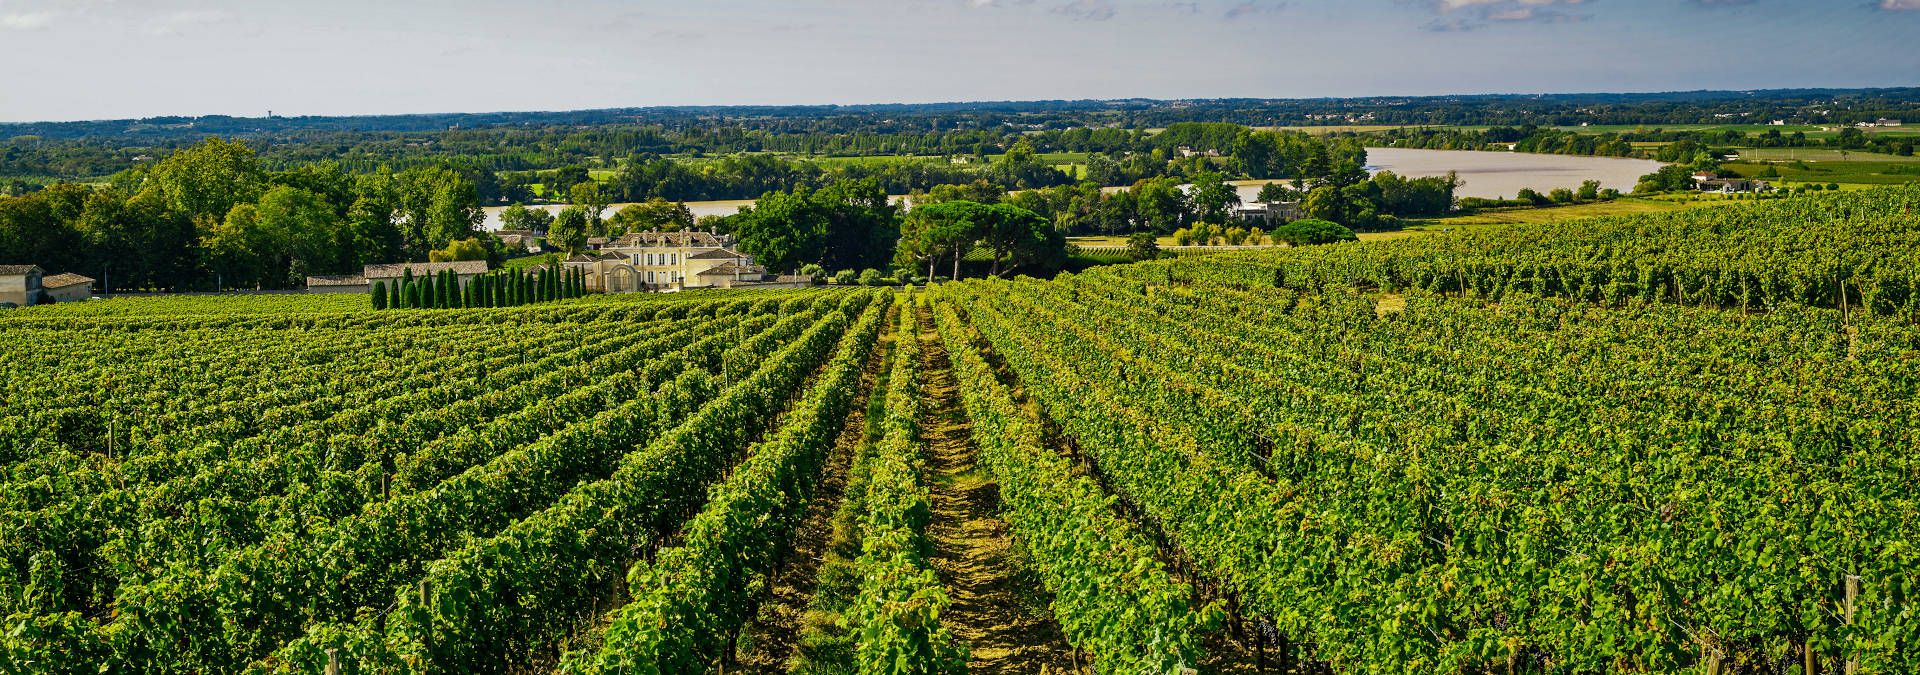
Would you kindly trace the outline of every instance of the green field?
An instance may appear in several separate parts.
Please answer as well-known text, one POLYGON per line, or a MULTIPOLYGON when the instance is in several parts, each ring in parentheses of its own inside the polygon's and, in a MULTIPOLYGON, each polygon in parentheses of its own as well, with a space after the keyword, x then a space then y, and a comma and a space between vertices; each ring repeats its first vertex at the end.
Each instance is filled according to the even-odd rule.
POLYGON ((1920 156, 1901 156, 1889 154, 1860 151, 1842 151, 1837 149, 1819 148, 1742 148, 1737 151, 1743 161, 1769 161, 1774 162, 1789 161, 1828 162, 1881 162, 1920 163, 1920 156))
POLYGON ((1661 213, 1697 207, 1735 203, 1713 195, 1685 195, 1685 200, 1674 198, 1625 198, 1609 201, 1546 207, 1523 207, 1484 209, 1473 213, 1434 218, 1410 220, 1406 229, 1412 231, 1435 231, 1486 226, 1549 223, 1589 217, 1661 213))
POLYGON ((1722 164, 1722 168, 1733 171, 1744 177, 1759 178, 1776 184, 1813 183, 1837 183, 1843 185, 1878 185, 1920 182, 1920 161, 1881 161, 1888 156, 1853 153, 1854 160, 1836 161, 1777 162, 1765 164, 1742 162, 1722 164), (1778 176, 1763 175, 1770 172, 1778 176))

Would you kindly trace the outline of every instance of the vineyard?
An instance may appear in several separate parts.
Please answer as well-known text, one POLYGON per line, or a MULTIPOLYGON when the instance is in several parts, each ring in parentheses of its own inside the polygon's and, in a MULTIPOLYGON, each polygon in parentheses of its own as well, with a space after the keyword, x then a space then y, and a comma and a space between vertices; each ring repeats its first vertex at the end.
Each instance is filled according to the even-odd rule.
POLYGON ((1722 208, 1302 249, 1245 251, 1108 267, 1049 280, 974 280, 912 291, 792 290, 573 298, 516 307, 373 311, 366 298, 168 298, 74 304, 0 314, 0 466, 0 671, 28 673, 1031 673, 1904 673, 1920 671, 1920 465, 1919 188, 1898 188, 1722 208))

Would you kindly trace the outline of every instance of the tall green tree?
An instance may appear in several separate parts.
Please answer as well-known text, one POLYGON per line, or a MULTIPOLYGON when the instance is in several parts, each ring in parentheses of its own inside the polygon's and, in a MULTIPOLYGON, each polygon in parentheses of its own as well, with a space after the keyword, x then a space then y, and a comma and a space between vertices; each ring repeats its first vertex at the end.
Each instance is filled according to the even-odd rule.
POLYGON ((399 175, 396 181, 398 211, 405 226, 402 231, 404 254, 411 259, 424 258, 429 250, 444 247, 450 242, 475 236, 484 216, 474 184, 459 172, 445 166, 425 166, 408 170, 399 175))
POLYGON ((745 209, 724 221, 737 240, 739 248, 770 269, 781 271, 793 270, 806 263, 820 262, 825 253, 831 224, 828 213, 814 200, 812 189, 802 186, 790 192, 770 192, 761 197, 752 208, 745 209))
POLYGON ((606 192, 598 182, 587 181, 573 185, 570 190, 570 200, 571 204, 584 210, 592 231, 598 234, 604 234, 602 217, 609 204, 606 192))
POLYGON ((590 228, 592 227, 590 214, 580 206, 570 206, 561 210, 548 230, 547 241, 549 245, 565 252, 569 255, 577 254, 586 248, 590 228))
POLYGON ((962 200, 942 202, 918 206, 909 211, 902 228, 902 236, 895 254, 897 267, 915 266, 920 263, 926 264, 928 280, 933 278, 936 263, 951 260, 953 279, 960 279, 960 261, 973 247, 983 227, 987 206, 976 202, 962 200))
POLYGON ((341 230, 339 217, 328 202, 319 195, 301 188, 281 186, 270 189, 260 199, 257 211, 257 223, 270 247, 268 252, 270 268, 262 282, 275 287, 285 287, 297 284, 310 273, 344 273, 342 260, 346 257, 340 247, 351 239, 341 230))
POLYGON ((1065 259, 1065 239, 1048 221, 1031 211, 1007 204, 987 206, 979 233, 981 243, 993 253, 991 275, 1002 276, 1021 268, 1049 270, 1057 268, 1065 259))
POLYGON ((256 201, 265 188, 267 176, 260 168, 254 151, 241 142, 210 137, 198 144, 175 152, 154 165, 148 175, 151 184, 161 191, 167 207, 191 220, 209 222, 222 218, 237 204, 256 201))
POLYGON ((684 203, 671 202, 656 196, 643 203, 630 204, 617 211, 606 223, 607 236, 616 237, 632 232, 655 230, 677 230, 691 227, 696 223, 693 215, 684 203))
POLYGON ((1214 172, 1206 172, 1194 175, 1188 199, 1193 210, 1202 221, 1213 223, 1225 223, 1231 213, 1231 209, 1241 203, 1237 189, 1227 182, 1224 175, 1214 172))

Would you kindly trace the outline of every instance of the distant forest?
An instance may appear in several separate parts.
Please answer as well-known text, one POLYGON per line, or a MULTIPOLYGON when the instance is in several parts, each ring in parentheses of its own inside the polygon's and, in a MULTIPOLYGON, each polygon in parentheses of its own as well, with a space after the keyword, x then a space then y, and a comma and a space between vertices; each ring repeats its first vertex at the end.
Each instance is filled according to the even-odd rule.
POLYGON ((59 181, 97 180, 146 164, 212 136, 246 141, 266 168, 283 170, 318 161, 335 162, 350 173, 370 173, 454 162, 488 172, 540 171, 576 167, 612 170, 632 156, 692 156, 772 153, 832 157, 928 155, 982 157, 1004 153, 1025 138, 1037 152, 1130 152, 1142 147, 1142 133, 1186 122, 1220 122, 1259 127, 1411 125, 1542 127, 1590 124, 1654 125, 1756 123, 1779 120, 1811 124, 1845 124, 1882 118, 1920 118, 1920 88, 1830 89, 1624 94, 1493 95, 1262 100, 1246 99, 995 102, 838 106, 637 108, 563 112, 472 113, 392 116, 242 118, 217 116, 0 124, 0 193, 59 181))

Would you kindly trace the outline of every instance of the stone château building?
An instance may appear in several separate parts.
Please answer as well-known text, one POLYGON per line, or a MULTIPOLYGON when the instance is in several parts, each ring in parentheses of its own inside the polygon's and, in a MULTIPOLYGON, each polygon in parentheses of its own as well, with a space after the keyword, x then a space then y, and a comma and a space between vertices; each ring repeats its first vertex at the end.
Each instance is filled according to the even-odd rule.
POLYGON ((765 284, 767 275, 764 267, 754 264, 752 257, 733 249, 734 240, 731 236, 684 229, 677 232, 635 232, 605 243, 596 252, 576 255, 564 261, 566 269, 583 271, 590 291, 617 293, 645 291, 668 291, 699 288, 730 288, 765 284))

